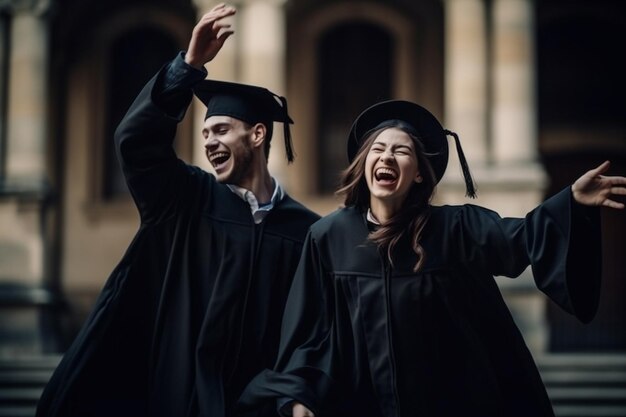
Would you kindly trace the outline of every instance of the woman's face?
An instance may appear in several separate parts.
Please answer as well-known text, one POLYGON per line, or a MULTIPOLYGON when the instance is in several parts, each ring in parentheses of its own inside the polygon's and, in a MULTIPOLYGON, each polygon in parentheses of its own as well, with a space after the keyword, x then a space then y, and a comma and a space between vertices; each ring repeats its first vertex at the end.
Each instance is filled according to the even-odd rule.
POLYGON ((371 146, 365 161, 365 177, 370 193, 370 205, 378 203, 389 204, 393 207, 399 207, 404 201, 413 183, 422 181, 419 170, 415 147, 413 141, 408 134, 398 128, 389 128, 380 133, 371 146))

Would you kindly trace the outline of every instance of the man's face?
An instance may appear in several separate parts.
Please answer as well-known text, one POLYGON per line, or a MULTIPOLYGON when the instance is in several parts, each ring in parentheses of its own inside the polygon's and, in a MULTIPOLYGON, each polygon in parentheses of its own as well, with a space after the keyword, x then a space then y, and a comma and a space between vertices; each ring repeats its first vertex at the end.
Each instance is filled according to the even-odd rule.
POLYGON ((204 138, 205 154, 215 171, 217 182, 239 185, 251 175, 252 169, 253 150, 251 144, 252 129, 240 120, 227 116, 217 116, 211 116, 205 120, 202 132, 204 138))

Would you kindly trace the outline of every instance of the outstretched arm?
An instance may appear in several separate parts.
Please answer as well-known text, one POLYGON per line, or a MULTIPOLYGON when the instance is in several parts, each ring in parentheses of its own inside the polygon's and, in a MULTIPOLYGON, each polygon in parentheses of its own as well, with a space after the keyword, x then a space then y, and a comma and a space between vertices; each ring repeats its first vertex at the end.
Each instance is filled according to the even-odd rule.
POLYGON ((230 29, 230 24, 224 22, 223 19, 236 14, 235 8, 222 3, 216 6, 203 16, 196 25, 193 30, 192 35, 185 58, 185 62, 194 67, 200 69, 214 58, 222 47, 227 38, 235 32, 230 29))
POLYGON ((575 201, 586 206, 603 206, 618 209, 624 209, 624 204, 611 199, 617 195, 626 196, 626 177, 616 176, 607 176, 603 175, 610 168, 610 161, 606 161, 599 166, 587 172, 577 180, 572 186, 572 194, 575 201))

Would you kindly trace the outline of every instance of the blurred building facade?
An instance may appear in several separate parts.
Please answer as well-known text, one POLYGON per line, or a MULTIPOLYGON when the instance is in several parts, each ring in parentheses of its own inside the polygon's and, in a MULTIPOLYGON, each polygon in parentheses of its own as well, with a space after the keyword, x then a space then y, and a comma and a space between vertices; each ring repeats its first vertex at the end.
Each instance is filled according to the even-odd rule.
MULTIPOLYGON (((292 167, 283 163, 281 141, 275 138, 270 162, 272 170, 290 193, 321 214, 328 214, 341 203, 332 195, 340 170, 346 166, 345 137, 351 122, 362 109, 380 100, 395 98, 417 101, 432 111, 448 129, 458 132, 480 193, 475 203, 492 208, 504 216, 520 216, 600 162, 611 158, 614 173, 626 174, 626 59, 622 51, 626 32, 626 6, 621 1, 508 0, 239 0, 233 22, 236 33, 208 68, 210 78, 262 85, 288 98, 297 158, 292 167)), ((142 85, 166 62, 186 46, 196 19, 216 4, 211 0, 4 0, 0 2, 0 356, 62 352, 91 307, 103 283, 125 251, 139 225, 137 212, 125 187, 112 147, 113 131, 142 85)), ((516 280, 497 278, 505 297, 533 352, 585 352, 626 351, 626 214, 604 211, 603 216, 604 275, 601 308, 594 323, 584 326, 559 311, 535 288, 529 270, 516 280)), ((204 111, 197 101, 178 130, 177 150, 181 158, 208 169, 199 134, 204 111)), ((435 199, 438 204, 466 203, 455 151, 451 153, 451 162, 435 199)))

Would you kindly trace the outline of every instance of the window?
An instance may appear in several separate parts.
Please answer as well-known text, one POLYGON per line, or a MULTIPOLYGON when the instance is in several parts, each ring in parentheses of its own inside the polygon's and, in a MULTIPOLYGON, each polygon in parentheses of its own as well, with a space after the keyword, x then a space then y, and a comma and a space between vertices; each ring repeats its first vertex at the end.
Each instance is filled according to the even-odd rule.
POLYGON ((549 21, 539 27, 538 36, 538 70, 541 75, 538 81, 539 87, 540 123, 550 125, 584 121, 588 124, 622 124, 626 110, 626 83, 622 81, 626 72, 626 60, 623 53, 617 52, 623 49, 623 29, 613 22, 586 15, 576 18, 572 17, 549 21))
POLYGON ((108 201, 126 197, 128 193, 123 175, 115 153, 113 137, 116 128, 137 95, 145 84, 163 65, 174 57, 179 49, 174 38, 162 30, 154 27, 144 27, 130 30, 121 35, 111 44, 108 62, 109 69, 108 73, 105 124, 104 168, 102 190, 102 198, 108 201))
POLYGON ((318 166, 318 191, 323 194, 331 193, 336 190, 340 171, 347 167, 346 139, 351 123, 359 113, 367 107, 379 101, 391 98, 391 76, 394 59, 392 55, 393 41, 389 33, 381 27, 371 23, 353 21, 334 26, 321 36, 318 45, 318 72, 319 76, 318 119, 317 129, 320 143, 318 166))

